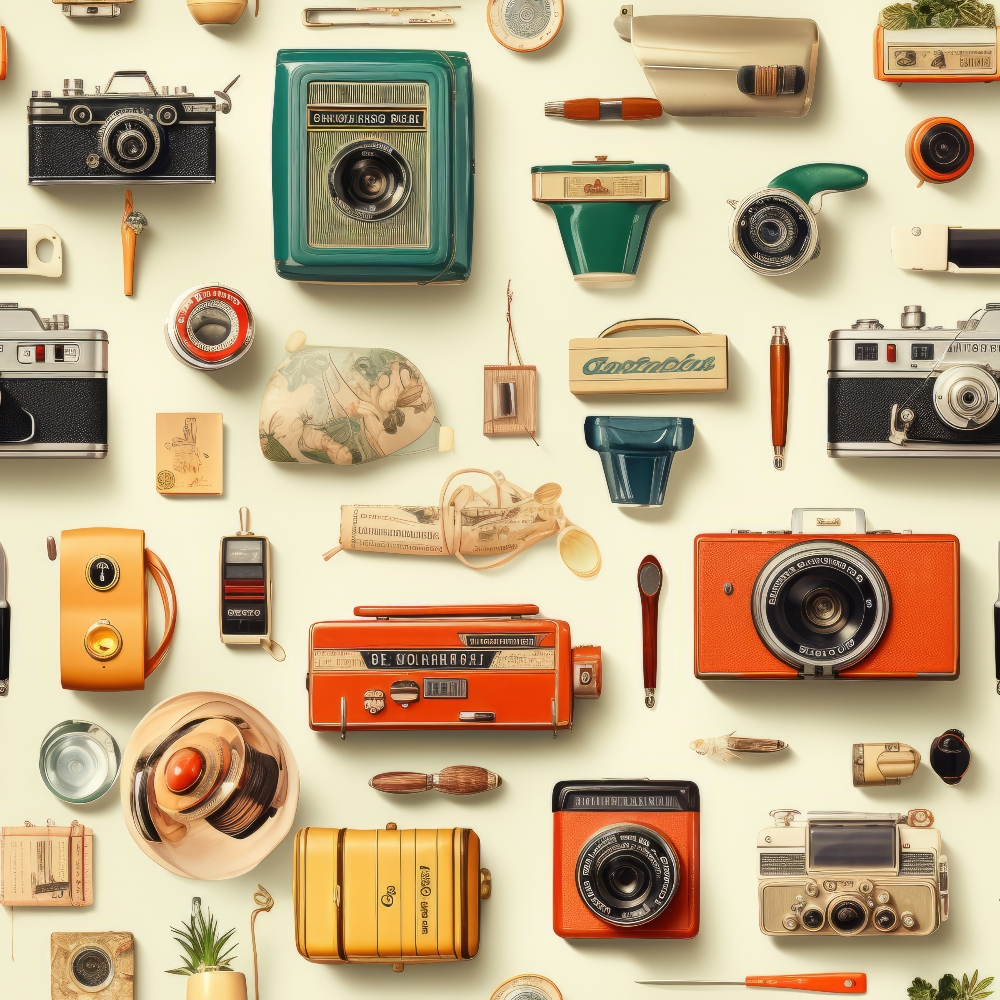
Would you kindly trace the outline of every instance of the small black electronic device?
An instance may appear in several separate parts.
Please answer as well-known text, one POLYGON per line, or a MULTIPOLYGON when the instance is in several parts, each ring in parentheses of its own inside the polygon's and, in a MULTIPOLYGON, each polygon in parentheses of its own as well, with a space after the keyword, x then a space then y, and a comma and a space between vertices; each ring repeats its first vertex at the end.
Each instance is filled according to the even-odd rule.
POLYGON ((58 458, 105 458, 108 450, 107 413, 108 339, 104 330, 70 330, 68 315, 42 319, 33 308, 21 308, 15 303, 0 303, 0 459, 15 457, 58 458))
POLYGON ((888 330, 876 319, 860 319, 849 329, 835 330, 829 336, 828 403, 828 454, 832 457, 881 457, 889 455, 927 457, 1000 457, 1000 303, 990 303, 951 329, 926 326, 926 315, 920 305, 905 305, 899 329, 888 330))
POLYGON ((242 507, 240 511, 240 529, 236 535, 222 537, 220 548, 220 637, 224 644, 247 645, 261 645, 278 660, 284 660, 284 651, 271 638, 271 600, 272 594, 270 545, 267 537, 255 535, 249 528, 250 516, 248 508, 242 507))
POLYGON ((216 179, 216 114, 229 112, 233 103, 227 93, 236 80, 210 98, 189 94, 186 87, 156 88, 145 71, 117 71, 104 88, 85 95, 82 79, 65 79, 61 98, 48 91, 33 91, 28 108, 29 136, 29 183, 35 185, 66 183, 214 183, 216 179))

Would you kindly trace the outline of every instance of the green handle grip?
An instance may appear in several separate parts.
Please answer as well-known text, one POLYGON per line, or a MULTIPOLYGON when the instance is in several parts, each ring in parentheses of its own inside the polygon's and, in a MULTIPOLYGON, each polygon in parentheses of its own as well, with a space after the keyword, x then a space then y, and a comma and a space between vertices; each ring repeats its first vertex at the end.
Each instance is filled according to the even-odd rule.
POLYGON ((865 186, 869 177, 865 170, 851 165, 835 163, 813 163, 799 166, 786 171, 773 179, 769 186, 790 191, 798 196, 808 204, 817 195, 821 194, 854 190, 865 186))

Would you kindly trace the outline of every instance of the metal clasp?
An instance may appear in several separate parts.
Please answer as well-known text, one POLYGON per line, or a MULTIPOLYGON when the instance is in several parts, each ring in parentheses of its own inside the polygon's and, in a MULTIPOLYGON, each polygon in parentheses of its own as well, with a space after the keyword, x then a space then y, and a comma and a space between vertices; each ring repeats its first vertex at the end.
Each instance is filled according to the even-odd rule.
POLYGON ((899 404, 892 404, 890 419, 890 432, 888 438, 889 443, 899 446, 904 446, 908 441, 908 432, 914 421, 916 416, 913 410, 907 407, 901 409, 899 404))

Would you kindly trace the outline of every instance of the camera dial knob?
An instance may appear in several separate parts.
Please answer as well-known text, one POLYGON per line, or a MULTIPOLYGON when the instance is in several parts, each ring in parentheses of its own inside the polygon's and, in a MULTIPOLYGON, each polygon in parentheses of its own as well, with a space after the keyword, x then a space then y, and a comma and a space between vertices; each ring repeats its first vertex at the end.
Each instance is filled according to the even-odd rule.
POLYGON ((911 911, 905 911, 900 914, 900 922, 903 927, 908 930, 912 930, 916 928, 917 922, 915 917, 911 911))
POLYGON ((789 931, 793 931, 798 929, 799 923, 798 918, 793 914, 789 913, 784 918, 782 922, 784 928, 789 931))
POLYGON ((879 930, 885 932, 893 930, 898 926, 899 918, 895 911, 889 907, 881 907, 874 912, 872 920, 873 925, 879 930))
POLYGON ((872 882, 868 880, 864 880, 860 882, 858 887, 860 892, 864 894, 870 894, 873 890, 874 887, 872 882))
POLYGON ((877 894, 876 898, 876 902, 880 905, 886 905, 890 900, 890 895, 887 891, 883 890, 877 894))
POLYGON ((811 897, 815 897, 819 895, 820 890, 818 884, 814 882, 810 882, 806 885, 805 890, 806 894, 811 897))

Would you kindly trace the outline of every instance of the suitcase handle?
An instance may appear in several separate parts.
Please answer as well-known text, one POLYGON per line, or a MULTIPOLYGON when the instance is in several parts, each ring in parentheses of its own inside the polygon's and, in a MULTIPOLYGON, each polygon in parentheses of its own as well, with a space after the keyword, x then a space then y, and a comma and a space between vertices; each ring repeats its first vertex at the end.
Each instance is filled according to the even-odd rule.
POLYGON ((539 606, 531 604, 498 604, 494 605, 452 605, 430 606, 358 606, 354 608, 354 614, 359 617, 396 618, 447 617, 514 617, 533 616, 539 614, 539 606))
POLYGON ((701 331, 685 321, 673 318, 664 319, 650 318, 625 320, 614 324, 600 333, 598 339, 629 331, 670 328, 674 328, 692 333, 696 335, 701 335, 701 331))

